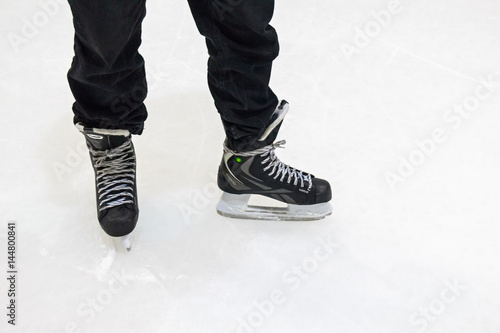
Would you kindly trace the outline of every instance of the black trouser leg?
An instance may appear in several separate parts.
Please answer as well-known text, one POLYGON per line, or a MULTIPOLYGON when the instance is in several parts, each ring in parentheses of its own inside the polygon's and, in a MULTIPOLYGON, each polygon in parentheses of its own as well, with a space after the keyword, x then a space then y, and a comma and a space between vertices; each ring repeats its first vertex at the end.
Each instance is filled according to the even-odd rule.
POLYGON ((145 15, 145 0, 69 0, 73 16, 75 31, 75 56, 68 74, 69 84, 76 101, 73 107, 75 123, 80 121, 89 127, 123 129, 127 129, 136 134, 141 134, 143 125, 148 113, 143 103, 147 93, 147 87, 145 77, 144 61, 138 50, 141 43, 141 23, 145 15))
POLYGON ((274 0, 188 0, 194 18, 201 34, 205 36, 209 54, 208 69, 208 81, 210 90, 222 119, 228 141, 229 148, 238 151, 243 151, 249 149, 263 132, 269 121, 270 117, 278 103, 277 97, 269 87, 272 62, 278 55, 279 47, 277 35, 273 27, 269 25, 274 9, 274 0))

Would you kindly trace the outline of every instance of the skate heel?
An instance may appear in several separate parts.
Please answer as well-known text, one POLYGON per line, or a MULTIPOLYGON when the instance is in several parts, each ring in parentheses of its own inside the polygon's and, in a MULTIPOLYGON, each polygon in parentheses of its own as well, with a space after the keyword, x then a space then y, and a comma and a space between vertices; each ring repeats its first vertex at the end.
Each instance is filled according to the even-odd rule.
POLYGON ((230 217, 238 217, 242 212, 246 211, 248 206, 248 202, 250 198, 250 194, 234 194, 223 192, 223 193, 218 203, 216 208, 218 213, 223 216, 230 217))

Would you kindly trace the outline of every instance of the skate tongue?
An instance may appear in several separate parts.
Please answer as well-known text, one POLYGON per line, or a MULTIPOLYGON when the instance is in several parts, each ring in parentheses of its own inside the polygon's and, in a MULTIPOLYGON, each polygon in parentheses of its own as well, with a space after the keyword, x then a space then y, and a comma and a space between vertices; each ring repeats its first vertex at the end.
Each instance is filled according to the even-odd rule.
POLYGON ((130 136, 130 132, 128 130, 124 130, 118 129, 119 130, 108 129, 86 128, 80 123, 75 125, 79 131, 83 133, 87 141, 94 149, 99 150, 107 150, 118 147, 128 140, 130 136))
POLYGON ((124 136, 119 136, 103 135, 91 133, 83 132, 86 137, 87 141, 94 149, 99 150, 107 150, 118 147, 124 143, 128 138, 124 136))
POLYGON ((263 134, 258 141, 264 141, 268 144, 272 143, 276 137, 282 122, 289 109, 289 105, 286 100, 282 100, 272 115, 270 119, 268 127, 265 130, 263 134))

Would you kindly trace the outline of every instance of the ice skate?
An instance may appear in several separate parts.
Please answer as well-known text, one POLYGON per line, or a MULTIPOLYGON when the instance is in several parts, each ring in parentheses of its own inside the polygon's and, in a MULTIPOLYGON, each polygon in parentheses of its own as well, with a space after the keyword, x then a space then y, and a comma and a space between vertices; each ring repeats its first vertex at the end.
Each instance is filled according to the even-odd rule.
POLYGON ((329 202, 331 198, 331 191, 330 184, 325 180, 314 177, 313 175, 291 167, 280 161, 275 153, 275 149, 284 145, 286 141, 279 141, 275 143, 266 142, 271 133, 276 134, 288 109, 287 101, 282 101, 272 116, 270 124, 256 144, 255 149, 243 152, 234 152, 224 144, 224 152, 218 174, 218 186, 224 192, 217 206, 217 211, 220 215, 235 218, 271 220, 303 221, 321 219, 331 214, 332 208, 329 202), (253 206, 248 204, 251 195, 262 195, 286 203, 287 207, 275 207, 253 206))
POLYGON ((88 128, 79 123, 75 126, 85 136, 95 174, 97 213, 99 222, 103 230, 110 236, 115 237, 115 241, 119 240, 126 249, 130 251, 131 245, 129 236, 136 226, 139 212, 138 208, 136 184, 136 157, 129 130, 88 128))

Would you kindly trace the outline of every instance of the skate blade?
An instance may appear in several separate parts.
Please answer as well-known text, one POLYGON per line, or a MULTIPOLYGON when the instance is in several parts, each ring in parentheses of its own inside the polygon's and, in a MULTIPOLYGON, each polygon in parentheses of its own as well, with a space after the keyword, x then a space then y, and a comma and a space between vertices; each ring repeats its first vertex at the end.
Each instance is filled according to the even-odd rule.
POLYGON ((113 239, 116 249, 123 248, 128 252, 130 252, 132 247, 131 242, 131 235, 124 235, 126 236, 118 237, 113 237, 113 239))
POLYGON ((311 205, 298 205, 288 204, 287 207, 269 207, 252 205, 248 205, 249 194, 238 195, 236 194, 223 193, 223 194, 217 206, 217 212, 222 216, 233 218, 259 220, 286 221, 309 221, 322 219, 332 214, 332 207, 329 202, 311 205))

